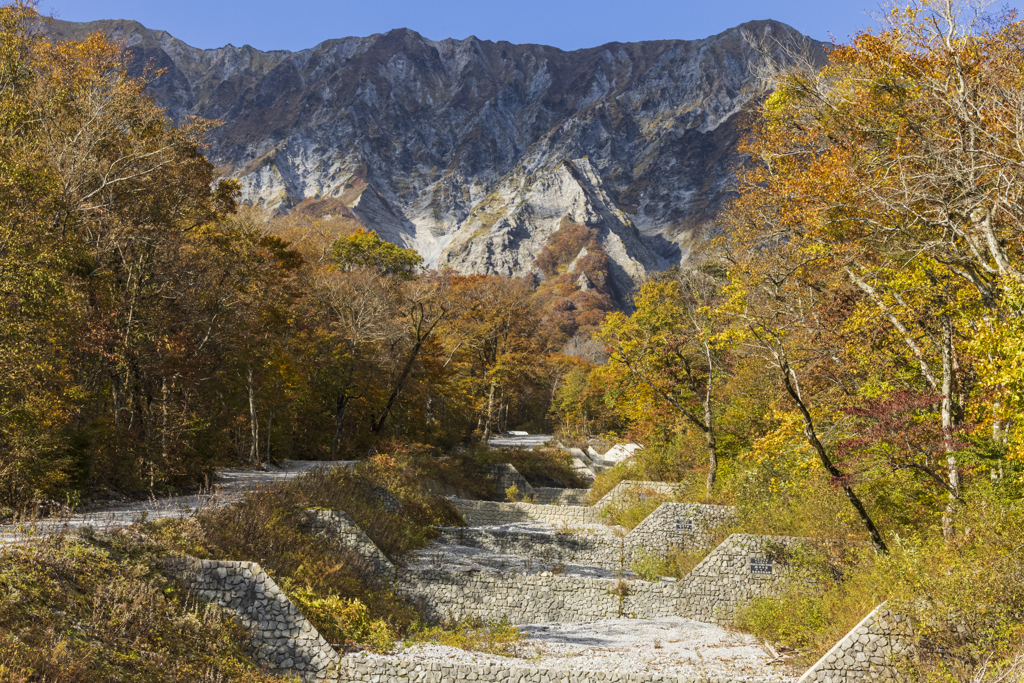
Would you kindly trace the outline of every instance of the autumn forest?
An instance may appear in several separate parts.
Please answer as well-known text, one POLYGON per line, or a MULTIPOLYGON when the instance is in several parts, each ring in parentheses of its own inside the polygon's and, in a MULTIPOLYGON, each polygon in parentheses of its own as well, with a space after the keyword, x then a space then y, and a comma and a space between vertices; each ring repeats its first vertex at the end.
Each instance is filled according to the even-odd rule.
POLYGON ((762 75, 764 94, 749 111, 733 200, 682 266, 652 275, 622 306, 593 228, 564 221, 536 262, 533 276, 515 279, 425 269, 421 257, 366 230, 341 201, 318 200, 280 216, 238 202, 238 184, 219 175, 203 153, 216 120, 172 121, 146 94, 147 79, 129 77, 125 50, 98 34, 82 42, 51 42, 40 35, 35 6, 20 2, 0 7, 0 507, 17 510, 48 500, 70 505, 103 491, 171 493, 203 486, 217 467, 305 460, 351 460, 412 447, 448 459, 509 428, 556 434, 568 445, 599 435, 646 445, 632 461, 600 475, 594 488, 607 490, 623 479, 683 482, 693 500, 743 505, 771 533, 851 540, 864 554, 832 558, 853 574, 822 579, 835 590, 823 601, 789 594, 749 615, 749 627, 793 643, 836 635, 809 623, 864 613, 888 595, 945 600, 942 609, 968 618, 983 651, 1012 658, 1024 640, 1021 532, 1024 468, 1024 25, 1015 17, 922 0, 890 12, 885 29, 833 47, 824 69, 797 54, 762 75))

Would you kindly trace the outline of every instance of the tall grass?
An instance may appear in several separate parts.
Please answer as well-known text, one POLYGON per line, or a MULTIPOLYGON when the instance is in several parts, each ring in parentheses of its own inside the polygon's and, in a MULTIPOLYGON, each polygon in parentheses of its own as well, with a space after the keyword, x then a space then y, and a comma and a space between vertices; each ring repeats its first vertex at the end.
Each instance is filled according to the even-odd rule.
POLYGON ((159 559, 164 550, 135 531, 83 540, 60 534, 0 550, 0 679, 6 683, 80 683, 84 681, 131 681, 139 683, 238 681, 244 683, 267 683, 281 679, 261 673, 243 653, 250 635, 227 614, 215 606, 202 603, 160 573, 159 559))
POLYGON ((461 525, 461 516, 447 499, 427 492, 423 472, 408 451, 395 454, 380 454, 350 470, 345 468, 315 468, 291 481, 251 490, 235 505, 203 512, 193 519, 149 525, 150 534, 174 550, 201 557, 258 562, 299 606, 314 625, 340 647, 360 643, 377 650, 387 650, 419 620, 416 611, 396 594, 388 579, 362 561, 354 552, 338 548, 331 539, 311 530, 308 508, 343 510, 395 564, 401 564, 408 553, 426 546, 435 535, 434 525, 461 525))

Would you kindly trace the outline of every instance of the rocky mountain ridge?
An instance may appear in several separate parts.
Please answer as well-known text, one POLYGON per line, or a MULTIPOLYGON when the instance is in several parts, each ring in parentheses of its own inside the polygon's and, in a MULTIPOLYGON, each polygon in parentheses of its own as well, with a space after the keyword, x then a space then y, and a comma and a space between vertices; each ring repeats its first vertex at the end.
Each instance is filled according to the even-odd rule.
POLYGON ((551 234, 566 221, 594 227, 611 262, 611 282, 622 296, 649 270, 663 268, 686 257, 688 240, 715 215, 726 195, 739 134, 737 115, 756 92, 756 67, 764 59, 751 43, 771 44, 780 56, 788 49, 821 51, 822 45, 773 20, 750 22, 703 40, 617 43, 567 53, 552 47, 466 39, 433 41, 405 28, 367 37, 330 40, 307 50, 262 52, 248 46, 201 50, 166 34, 123 19, 78 24, 53 20, 48 30, 58 38, 80 38, 96 30, 125 43, 133 52, 133 69, 156 68, 165 71, 150 87, 155 98, 176 118, 191 115, 223 119, 208 154, 223 175, 241 179, 244 199, 284 212, 326 200, 347 205, 365 225, 391 241, 421 251, 429 265, 507 275, 538 272, 533 262, 551 234))

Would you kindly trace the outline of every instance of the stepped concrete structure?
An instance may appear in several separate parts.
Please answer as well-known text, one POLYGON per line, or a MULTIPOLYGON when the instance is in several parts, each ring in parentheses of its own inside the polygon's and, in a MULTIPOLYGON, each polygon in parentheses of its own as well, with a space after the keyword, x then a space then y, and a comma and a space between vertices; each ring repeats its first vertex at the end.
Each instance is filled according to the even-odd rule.
POLYGON ((885 602, 874 610, 832 648, 800 678, 799 683, 859 683, 865 681, 885 681, 898 679, 894 661, 911 654, 914 646, 914 633, 912 625, 907 618, 892 611, 885 602))
POLYGON ((458 501, 457 506, 474 526, 442 528, 442 540, 447 543, 484 549, 496 552, 623 571, 627 571, 635 558, 651 553, 664 555, 671 551, 709 550, 719 543, 716 530, 735 521, 735 511, 731 507, 680 503, 663 503, 632 531, 601 525, 601 511, 595 507, 565 506, 540 506, 517 503, 499 503, 458 501))
MULTIPOLYGON (((676 487, 653 482, 624 482, 592 506, 454 500, 471 520, 486 506, 487 514, 503 516, 502 526, 476 526, 442 529, 438 540, 403 566, 394 565, 344 511, 308 510, 308 528, 330 539, 341 551, 353 553, 379 580, 391 585, 429 621, 449 622, 468 618, 517 624, 570 623, 588 624, 609 619, 688 619, 705 624, 732 625, 739 607, 753 599, 774 594, 795 579, 788 560, 795 549, 811 540, 730 533, 718 543, 736 517, 733 508, 666 501, 630 532, 592 523, 605 506, 654 496, 674 496, 676 487), (711 551, 683 579, 641 580, 629 570, 630 562, 644 553, 663 554, 672 548, 711 551), (526 514, 538 518, 527 522, 508 521, 526 514), (563 523, 578 517, 582 520, 578 526, 563 523)), ((696 678, 648 672, 562 670, 507 664, 403 660, 401 654, 385 657, 341 656, 256 563, 207 561, 179 557, 168 560, 167 566, 201 598, 232 612, 252 633, 249 650, 254 660, 272 672, 297 676, 304 681, 483 681, 533 683, 606 681, 615 683, 696 682, 696 678)), ((894 661, 913 652, 913 633, 909 622, 881 605, 802 677, 799 683, 849 683, 895 678, 894 661)), ((725 683, 740 679, 700 677, 725 683)), ((770 681, 796 681, 778 675, 770 681)), ((769 679, 743 678, 748 683, 769 679)))
POLYGON ((298 675, 304 680, 336 680, 341 657, 321 635, 258 564, 250 562, 201 560, 188 557, 170 558, 165 564, 169 573, 182 579, 200 599, 219 605, 234 615, 240 624, 252 632, 248 649, 254 661, 272 672, 298 675))
POLYGON ((586 572, 586 564, 517 563, 514 556, 473 553, 421 553, 419 560, 400 572, 397 584, 400 593, 422 609, 429 619, 440 622, 470 619, 525 624, 543 622, 585 622, 618 617, 645 619, 680 616, 708 623, 731 625, 739 606, 754 598, 771 595, 785 585, 789 572, 786 554, 805 539, 733 534, 681 580, 644 581, 620 572, 586 572))

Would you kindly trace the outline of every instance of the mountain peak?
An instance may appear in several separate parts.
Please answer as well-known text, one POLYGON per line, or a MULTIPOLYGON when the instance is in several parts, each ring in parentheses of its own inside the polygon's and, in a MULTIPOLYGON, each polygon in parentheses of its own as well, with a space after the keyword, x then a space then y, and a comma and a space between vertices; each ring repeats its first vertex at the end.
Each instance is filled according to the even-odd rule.
POLYGON ((610 264, 609 282, 622 299, 647 271, 678 262, 690 239, 712 220, 727 195, 739 132, 738 116, 754 93, 749 90, 760 54, 743 38, 748 33, 792 46, 816 44, 786 25, 772 20, 751 21, 700 41, 669 40, 606 45, 567 52, 548 46, 486 41, 473 37, 432 41, 405 27, 368 37, 330 40, 308 50, 264 52, 247 46, 200 50, 129 20, 83 23, 53 22, 50 31, 59 38, 79 38, 96 29, 130 45, 137 74, 148 64, 165 72, 149 89, 174 117, 196 115, 224 120, 212 137, 211 161, 242 182, 244 199, 286 213, 295 207, 342 216, 340 201, 365 225, 393 242, 419 249, 429 264, 508 275, 527 273, 549 238, 568 222, 592 229, 610 264))

